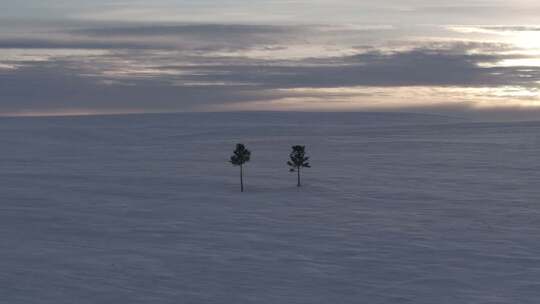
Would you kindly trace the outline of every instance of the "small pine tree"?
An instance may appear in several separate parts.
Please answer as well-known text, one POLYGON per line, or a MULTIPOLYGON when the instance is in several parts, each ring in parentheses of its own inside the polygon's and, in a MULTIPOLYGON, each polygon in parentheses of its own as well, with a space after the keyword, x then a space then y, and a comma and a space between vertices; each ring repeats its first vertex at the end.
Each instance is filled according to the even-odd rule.
POLYGON ((250 161, 251 153, 249 150, 247 150, 243 144, 238 144, 237 143, 236 148, 233 152, 234 153, 231 157, 229 162, 235 166, 239 166, 240 168, 240 176, 241 192, 244 192, 243 175, 243 165, 248 162, 250 161))
POLYGON ((308 161, 309 159, 310 158, 305 155, 305 146, 304 146, 297 145, 292 147, 292 151, 290 154, 290 159, 287 163, 290 168, 290 172, 297 172, 297 186, 300 187, 301 185, 300 173, 302 168, 309 168, 311 167, 308 161))

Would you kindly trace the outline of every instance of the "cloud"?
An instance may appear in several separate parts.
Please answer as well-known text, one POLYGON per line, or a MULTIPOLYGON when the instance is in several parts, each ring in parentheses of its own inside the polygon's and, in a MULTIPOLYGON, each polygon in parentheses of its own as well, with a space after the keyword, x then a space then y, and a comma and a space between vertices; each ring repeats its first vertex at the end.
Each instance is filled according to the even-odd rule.
POLYGON ((213 24, 109 24, 100 26, 74 23, 67 27, 47 28, 47 33, 0 34, 0 115, 23 113, 104 113, 191 111, 231 109, 399 109, 424 107, 428 110, 458 108, 457 104, 467 104, 467 110, 490 103, 500 108, 507 101, 508 107, 533 104, 538 97, 537 87, 540 82, 540 66, 499 65, 510 60, 528 59, 527 55, 510 53, 514 48, 506 43, 459 41, 440 38, 440 31, 427 38, 397 39, 404 30, 389 26, 292 26, 213 24), (28 60, 29 49, 41 60, 28 60))
POLYGON ((200 24, 142 25, 138 24, 122 25, 112 23, 99 26, 93 23, 68 22, 67 24, 61 23, 48 22, 41 24, 34 24, 30 26, 20 26, 17 33, 0 33, 0 49, 85 49, 122 50, 126 49, 141 50, 193 50, 197 51, 242 50, 258 47, 263 48, 281 43, 286 43, 302 36, 306 37, 313 34, 314 30, 300 26, 250 25, 226 24, 200 24))
POLYGON ((178 48, 167 44, 155 43, 150 44, 143 42, 113 41, 89 41, 65 40, 30 38, 0 38, 0 49, 97 49, 101 50, 108 49, 163 49, 178 48))
POLYGON ((166 25, 158 25, 129 26, 117 27, 112 27, 92 28, 73 31, 76 33, 94 36, 173 36, 186 34, 189 35, 203 35, 207 37, 216 37, 224 35, 228 36, 245 35, 270 34, 280 34, 287 33, 294 29, 303 28, 298 26, 296 27, 272 25, 226 24, 188 24, 166 25))
MULTIPOLYGON (((208 65, 192 67, 192 69, 201 72, 188 76, 192 81, 231 81, 259 83, 271 88, 314 87, 373 86, 469 86, 536 85, 536 81, 540 80, 537 67, 526 70, 516 67, 483 67, 482 64, 495 63, 504 59, 509 56, 477 54, 457 53, 455 49, 430 49, 420 48, 406 51, 387 53, 376 51, 338 58, 318 59, 309 59, 293 62, 271 64, 265 63, 256 64, 208 65)), ((159 67, 166 71, 176 67, 159 67)))
POLYGON ((59 61, 38 62, 34 65, 23 67, 14 72, 4 73, 0 72, 0 90, 2 94, 2 99, 0 103, 0 114, 33 113, 49 113, 78 112, 82 110, 102 113, 113 112, 151 112, 174 111, 191 111, 213 104, 247 100, 258 100, 256 95, 244 96, 242 89, 234 85, 226 86, 215 85, 199 86, 183 86, 171 85, 169 80, 162 78, 154 79, 131 77, 129 81, 107 82, 105 78, 98 78, 84 75, 86 71, 80 67, 73 66, 72 63, 59 61))
POLYGON ((449 26, 447 27, 449 30, 461 33, 472 33, 491 34, 506 35, 514 33, 527 32, 540 32, 540 27, 534 26, 457 26, 449 26))
MULTIPOLYGON (((366 100, 366 104, 356 103, 358 109, 400 108, 399 98, 405 94, 395 94, 383 88, 408 88, 409 99, 427 91, 420 88, 454 88, 452 95, 437 95, 444 100, 435 103, 449 107, 448 100, 459 98, 471 101, 492 95, 499 103, 504 98, 526 100, 537 97, 534 91, 531 96, 519 96, 515 93, 485 89, 505 87, 520 90, 536 87, 540 77, 540 68, 504 67, 483 67, 481 63, 497 62, 507 57, 495 54, 470 54, 468 50, 482 47, 495 48, 481 44, 455 44, 440 48, 429 47, 393 52, 373 51, 347 56, 324 58, 308 58, 297 60, 268 60, 201 56, 179 57, 178 53, 157 53, 153 51, 135 51, 115 52, 85 60, 78 58, 53 58, 48 61, 29 63, 15 70, 0 70, 0 91, 3 97, 0 106, 0 113, 53 113, 89 111, 93 113, 193 111, 215 109, 240 108, 243 103, 248 110, 254 103, 259 108, 283 108, 306 109, 334 107, 338 109, 344 100, 348 105, 354 99, 366 100), (477 88, 474 94, 460 92, 459 87, 477 88), (349 87, 363 87, 367 89, 358 91, 343 89, 349 87), (376 100, 387 100, 375 108, 376 100), (297 90, 301 88, 318 90, 297 90)), ((421 101, 429 109, 436 108, 424 96, 421 101)), ((412 107, 404 101, 400 102, 402 108, 412 107)))
POLYGON ((505 31, 514 32, 533 31, 540 31, 540 27, 536 26, 491 26, 487 27, 482 27, 483 29, 497 31, 505 31))

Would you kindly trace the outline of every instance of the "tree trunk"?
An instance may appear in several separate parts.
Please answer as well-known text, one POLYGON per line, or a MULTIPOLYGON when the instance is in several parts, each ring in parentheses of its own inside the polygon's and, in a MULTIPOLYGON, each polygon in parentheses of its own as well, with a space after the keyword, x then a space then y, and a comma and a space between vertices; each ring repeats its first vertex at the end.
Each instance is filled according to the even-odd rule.
POLYGON ((300 187, 301 186, 300 177, 300 168, 298 168, 297 171, 297 187, 300 187))
POLYGON ((240 169, 240 174, 241 188, 241 192, 244 192, 243 177, 243 167, 241 164, 240 169))

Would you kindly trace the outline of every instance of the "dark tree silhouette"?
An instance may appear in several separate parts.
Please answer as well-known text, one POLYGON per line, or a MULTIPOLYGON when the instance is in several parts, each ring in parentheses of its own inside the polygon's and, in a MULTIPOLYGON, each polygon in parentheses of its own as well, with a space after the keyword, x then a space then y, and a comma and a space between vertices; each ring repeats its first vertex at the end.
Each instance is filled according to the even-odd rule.
POLYGON ((233 152, 234 153, 231 157, 229 162, 235 166, 239 166, 240 168, 240 176, 241 192, 244 192, 243 175, 243 165, 248 162, 250 161, 251 153, 249 150, 247 150, 243 144, 238 144, 237 143, 236 148, 233 152))
POLYGON ((300 177, 301 169, 304 168, 309 168, 311 167, 308 161, 309 159, 310 158, 305 155, 305 146, 303 146, 297 145, 292 147, 292 151, 290 154, 290 161, 287 162, 290 168, 290 172, 297 172, 297 186, 300 187, 301 185, 300 177))

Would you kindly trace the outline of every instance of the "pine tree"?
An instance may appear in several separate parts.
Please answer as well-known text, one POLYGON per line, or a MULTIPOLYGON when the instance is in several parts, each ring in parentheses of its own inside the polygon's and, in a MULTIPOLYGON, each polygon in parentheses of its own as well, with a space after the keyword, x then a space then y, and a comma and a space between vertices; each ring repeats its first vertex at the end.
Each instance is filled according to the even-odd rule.
POLYGON ((248 162, 250 161, 251 153, 249 150, 247 150, 243 144, 238 144, 237 143, 236 148, 233 152, 234 153, 231 157, 229 162, 235 166, 239 166, 240 168, 240 176, 241 192, 244 192, 243 175, 243 165, 248 162))
POLYGON ((292 147, 292 151, 290 154, 290 159, 287 163, 290 168, 290 172, 297 172, 297 186, 300 187, 301 185, 300 177, 301 169, 304 168, 309 168, 311 167, 308 161, 309 159, 310 158, 305 155, 305 146, 303 146, 297 145, 292 147))

